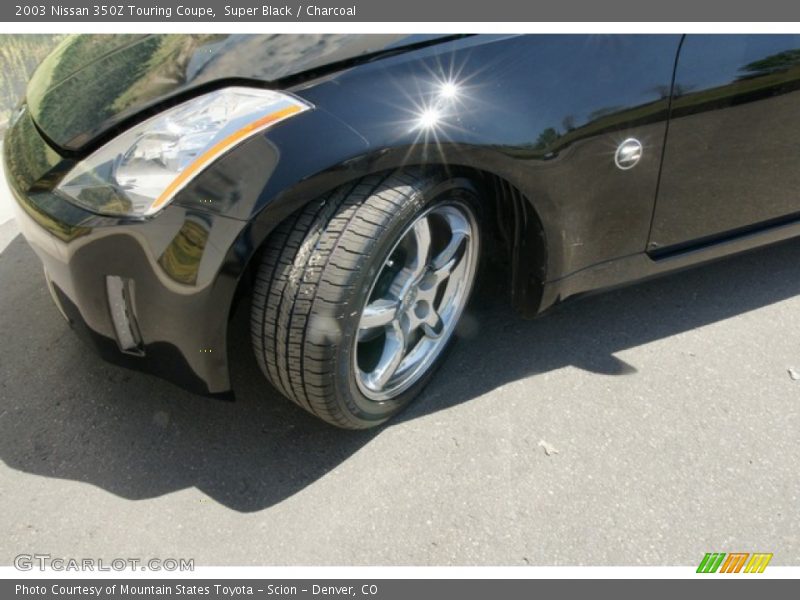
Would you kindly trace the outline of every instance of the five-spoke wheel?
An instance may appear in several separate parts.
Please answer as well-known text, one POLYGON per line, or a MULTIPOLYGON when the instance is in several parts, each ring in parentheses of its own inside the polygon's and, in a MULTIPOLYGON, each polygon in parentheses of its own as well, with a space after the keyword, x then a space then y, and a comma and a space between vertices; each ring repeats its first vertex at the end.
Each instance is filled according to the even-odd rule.
POLYGON ((475 274, 478 245, 478 231, 474 215, 468 205, 459 203, 442 203, 425 211, 416 218, 392 250, 376 277, 361 315, 354 356, 359 386, 366 396, 375 400, 383 400, 404 391, 418 379, 436 358, 452 333, 466 302, 475 274))

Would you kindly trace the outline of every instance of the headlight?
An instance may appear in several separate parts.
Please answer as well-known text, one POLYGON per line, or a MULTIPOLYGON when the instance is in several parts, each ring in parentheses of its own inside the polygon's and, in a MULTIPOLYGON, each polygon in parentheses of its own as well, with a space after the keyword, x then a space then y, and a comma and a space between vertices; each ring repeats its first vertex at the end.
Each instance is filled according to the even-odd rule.
POLYGON ((206 94, 174 107, 133 127, 99 149, 76 166, 59 184, 57 191, 73 202, 93 212, 106 215, 143 217, 151 215, 164 208, 180 190, 213 161, 243 140, 311 107, 300 99, 279 92, 241 87, 230 87, 206 94))

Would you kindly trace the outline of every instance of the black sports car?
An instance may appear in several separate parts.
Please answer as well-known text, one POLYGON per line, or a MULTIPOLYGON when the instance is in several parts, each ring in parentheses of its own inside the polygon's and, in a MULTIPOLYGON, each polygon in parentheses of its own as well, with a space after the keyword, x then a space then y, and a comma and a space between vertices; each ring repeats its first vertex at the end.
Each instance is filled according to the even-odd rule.
POLYGON ((67 39, 38 68, 5 137, 5 162, 25 236, 41 258, 55 304, 74 327, 108 360, 156 374, 204 395, 231 394, 226 343, 231 308, 241 299, 250 303, 253 350, 266 377, 283 394, 322 419, 341 427, 362 428, 379 424, 403 408, 424 386, 451 340, 483 266, 506 264, 512 305, 530 317, 573 295, 645 278, 800 234, 800 171, 796 167, 800 77, 800 38, 780 35, 408 36, 384 35, 204 36, 80 36, 67 39))

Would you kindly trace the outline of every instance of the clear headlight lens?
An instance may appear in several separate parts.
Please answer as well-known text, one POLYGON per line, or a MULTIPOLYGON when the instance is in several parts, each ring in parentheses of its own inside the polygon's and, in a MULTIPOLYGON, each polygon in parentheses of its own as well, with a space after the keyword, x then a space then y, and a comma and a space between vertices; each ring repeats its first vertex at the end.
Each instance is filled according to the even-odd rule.
POLYGON ((209 93, 174 107, 131 128, 99 149, 77 165, 59 184, 57 191, 73 202, 93 212, 106 215, 143 217, 151 215, 164 208, 182 188, 214 160, 245 139, 285 119, 309 109, 310 105, 297 98, 280 92, 239 87, 231 87, 209 93))

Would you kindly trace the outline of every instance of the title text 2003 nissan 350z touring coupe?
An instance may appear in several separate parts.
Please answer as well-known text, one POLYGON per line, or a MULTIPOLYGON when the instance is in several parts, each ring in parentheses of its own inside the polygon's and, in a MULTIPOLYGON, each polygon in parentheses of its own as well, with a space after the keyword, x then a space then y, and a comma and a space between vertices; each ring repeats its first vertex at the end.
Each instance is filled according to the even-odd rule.
POLYGON ((452 338, 487 257, 508 266, 507 284, 514 308, 530 317, 570 296, 651 276, 800 234, 800 145, 800 36, 393 36, 83 36, 66 39, 39 67, 9 125, 4 144, 6 168, 24 234, 41 259, 54 302, 73 327, 109 361, 157 374, 203 395, 231 395, 227 343, 229 314, 240 299, 251 309, 252 348, 266 377, 285 396, 331 424, 358 429, 380 424, 406 406, 428 381, 452 338))

